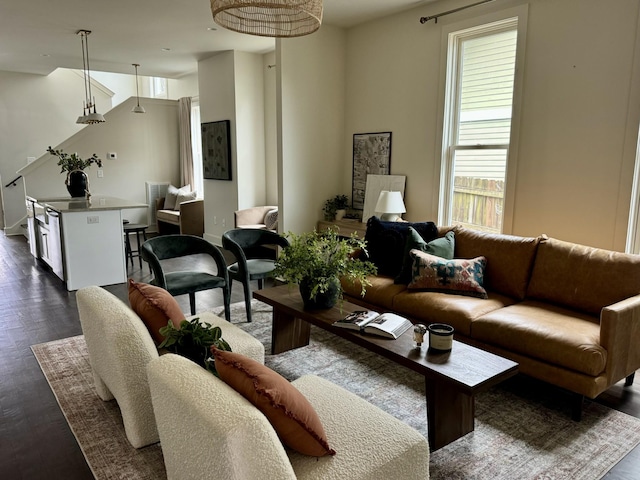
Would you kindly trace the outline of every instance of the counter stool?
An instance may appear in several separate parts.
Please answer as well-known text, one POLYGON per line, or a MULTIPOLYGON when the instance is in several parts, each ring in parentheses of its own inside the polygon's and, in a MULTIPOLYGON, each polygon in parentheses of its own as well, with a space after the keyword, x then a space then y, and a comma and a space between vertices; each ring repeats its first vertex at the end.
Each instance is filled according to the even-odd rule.
POLYGON ((125 223, 123 227, 125 238, 125 253, 127 260, 127 266, 130 259, 133 268, 133 258, 138 257, 141 270, 142 268, 142 258, 140 255, 140 245, 147 240, 146 231, 149 225, 125 223), (134 232, 136 236, 137 246, 137 250, 132 250, 130 238, 130 234, 133 234, 134 232), (141 242, 141 236, 142 234, 142 241, 141 242))

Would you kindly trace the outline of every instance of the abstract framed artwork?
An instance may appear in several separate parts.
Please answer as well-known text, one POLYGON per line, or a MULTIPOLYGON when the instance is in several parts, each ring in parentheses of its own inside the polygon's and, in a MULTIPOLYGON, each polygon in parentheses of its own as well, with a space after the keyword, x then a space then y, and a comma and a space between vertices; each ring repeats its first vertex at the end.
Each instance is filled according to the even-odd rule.
POLYGON ((203 179, 232 180, 231 171, 231 156, 230 123, 229 119, 201 124, 202 149, 203 165, 203 179))
POLYGON ((388 175, 390 172, 391 150, 391 132, 379 132, 375 133, 353 134, 353 162, 352 185, 352 209, 364 210, 367 178, 369 174, 380 175, 388 175))

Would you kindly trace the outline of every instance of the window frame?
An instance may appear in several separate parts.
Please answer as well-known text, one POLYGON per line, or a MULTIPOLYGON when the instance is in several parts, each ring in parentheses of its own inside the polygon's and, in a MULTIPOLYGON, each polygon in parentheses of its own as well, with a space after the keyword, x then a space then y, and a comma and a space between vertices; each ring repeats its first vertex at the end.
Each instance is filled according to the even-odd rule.
MULTIPOLYGON (((444 25, 442 29, 441 42, 441 67, 439 104, 438 111, 438 130, 434 178, 438 179, 437 187, 434 191, 434 202, 437 207, 438 215, 437 220, 440 225, 451 224, 451 199, 449 195, 453 179, 451 165, 455 153, 449 140, 457 137, 451 122, 444 120, 452 117, 452 111, 459 111, 456 99, 452 99, 452 90, 447 79, 452 75, 460 82, 458 55, 450 52, 451 41, 449 36, 459 31, 458 38, 477 36, 479 29, 486 27, 486 32, 499 31, 512 19, 517 19, 517 39, 510 137, 507 152, 502 233, 511 233, 513 229, 513 215, 514 211, 518 145, 522 97, 523 71, 528 14, 528 4, 444 25)), ((504 144, 484 144, 480 146, 470 145, 458 145, 455 150, 484 149, 504 149, 504 144)))

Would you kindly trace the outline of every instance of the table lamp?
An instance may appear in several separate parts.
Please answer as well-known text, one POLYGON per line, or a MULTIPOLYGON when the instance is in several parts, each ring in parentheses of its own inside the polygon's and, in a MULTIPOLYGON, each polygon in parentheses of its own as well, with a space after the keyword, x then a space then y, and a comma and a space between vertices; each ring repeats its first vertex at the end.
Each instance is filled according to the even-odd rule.
POLYGON ((401 220, 401 214, 406 212, 406 211, 401 192, 397 191, 388 191, 385 190, 381 191, 375 208, 375 212, 381 213, 380 219, 384 221, 397 221, 401 220))

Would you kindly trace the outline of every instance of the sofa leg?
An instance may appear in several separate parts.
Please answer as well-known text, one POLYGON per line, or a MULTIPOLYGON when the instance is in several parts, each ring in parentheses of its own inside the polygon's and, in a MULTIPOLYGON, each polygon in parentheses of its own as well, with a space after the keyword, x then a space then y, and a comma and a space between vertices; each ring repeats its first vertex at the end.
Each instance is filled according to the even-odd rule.
POLYGON ((626 377, 624 386, 627 387, 632 386, 634 381, 635 373, 635 372, 626 377))
POLYGON ((573 395, 572 410, 572 420, 576 421, 580 421, 582 417, 582 413, 584 400, 584 395, 575 394, 573 395))

